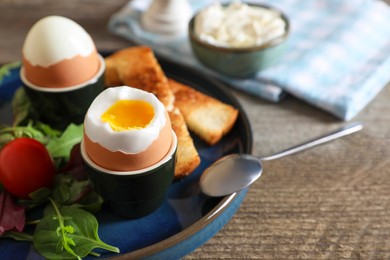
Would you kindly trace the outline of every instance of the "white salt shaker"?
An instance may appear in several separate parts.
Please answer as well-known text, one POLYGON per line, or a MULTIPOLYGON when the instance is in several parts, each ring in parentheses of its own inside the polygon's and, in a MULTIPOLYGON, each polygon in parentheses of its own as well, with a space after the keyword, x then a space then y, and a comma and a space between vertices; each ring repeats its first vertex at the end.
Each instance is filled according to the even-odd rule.
POLYGON ((153 0, 150 5, 142 15, 141 18, 141 23, 144 29, 153 33, 162 34, 173 36, 177 36, 186 34, 188 27, 188 23, 192 15, 192 10, 190 5, 187 0, 153 0))

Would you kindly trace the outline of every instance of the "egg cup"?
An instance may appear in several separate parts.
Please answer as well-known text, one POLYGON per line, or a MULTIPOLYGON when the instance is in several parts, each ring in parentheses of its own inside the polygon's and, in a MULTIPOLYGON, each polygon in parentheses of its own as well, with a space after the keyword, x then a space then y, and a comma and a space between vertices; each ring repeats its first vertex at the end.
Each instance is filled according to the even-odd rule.
POLYGON ((96 192, 101 195, 107 205, 114 214, 123 217, 131 219, 140 218, 152 213, 160 207, 165 200, 166 192, 173 180, 176 160, 177 138, 172 130, 172 141, 170 149, 163 159, 151 166, 141 170, 131 171, 114 171, 103 168, 92 161, 86 152, 84 142, 81 143, 81 154, 92 185, 96 192))
POLYGON ((70 123, 81 124, 90 105, 96 96, 105 89, 104 79, 105 63, 103 58, 99 54, 100 67, 95 76, 86 82, 76 85, 64 88, 53 88, 41 87, 31 83, 26 77, 23 66, 20 71, 20 77, 24 88, 33 108, 37 115, 39 120, 50 125, 54 128, 61 130, 65 129, 70 123))

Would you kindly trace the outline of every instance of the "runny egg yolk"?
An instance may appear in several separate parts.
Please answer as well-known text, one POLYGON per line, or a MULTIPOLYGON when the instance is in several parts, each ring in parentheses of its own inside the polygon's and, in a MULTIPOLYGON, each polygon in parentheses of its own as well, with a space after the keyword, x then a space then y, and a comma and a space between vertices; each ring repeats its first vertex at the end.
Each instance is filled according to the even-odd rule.
POLYGON ((118 100, 102 114, 101 118, 103 122, 107 122, 111 127, 114 131, 118 131, 133 130, 145 128, 152 120, 154 116, 154 110, 153 106, 149 103, 145 101, 141 100, 118 100))

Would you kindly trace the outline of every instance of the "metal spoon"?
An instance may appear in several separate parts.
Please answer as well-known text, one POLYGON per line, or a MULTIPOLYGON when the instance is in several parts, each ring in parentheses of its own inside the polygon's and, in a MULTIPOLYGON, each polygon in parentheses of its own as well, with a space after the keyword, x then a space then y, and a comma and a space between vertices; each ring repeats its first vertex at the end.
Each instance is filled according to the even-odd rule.
POLYGON ((247 187, 256 181, 261 176, 263 168, 262 161, 267 161, 276 159, 305 150, 312 147, 325 143, 361 130, 363 126, 361 122, 349 124, 337 130, 285 150, 270 156, 264 157, 257 157, 247 154, 231 154, 223 157, 207 168, 203 173, 200 179, 200 188, 204 194, 214 197, 224 196, 241 190, 247 187))

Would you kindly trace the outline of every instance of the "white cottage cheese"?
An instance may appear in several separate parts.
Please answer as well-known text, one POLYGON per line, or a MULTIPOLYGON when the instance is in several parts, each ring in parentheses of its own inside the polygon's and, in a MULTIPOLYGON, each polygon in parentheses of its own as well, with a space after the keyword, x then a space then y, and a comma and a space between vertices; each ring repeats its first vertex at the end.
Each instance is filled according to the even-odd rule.
POLYGON ((286 25, 279 12, 258 6, 252 6, 238 2, 234 2, 227 6, 223 6, 219 3, 211 5, 200 12, 195 19, 195 32, 201 40, 217 46, 240 48, 258 46, 268 42, 284 34, 286 25))

